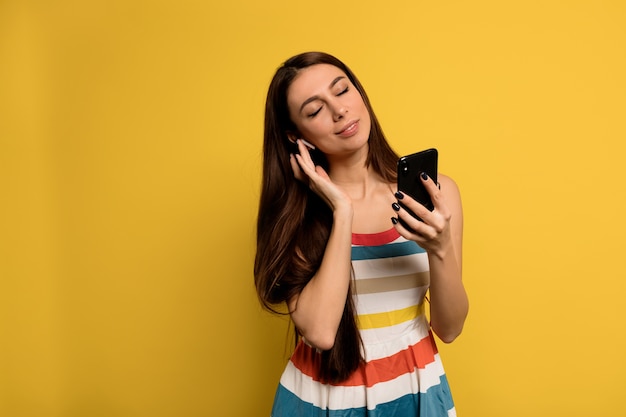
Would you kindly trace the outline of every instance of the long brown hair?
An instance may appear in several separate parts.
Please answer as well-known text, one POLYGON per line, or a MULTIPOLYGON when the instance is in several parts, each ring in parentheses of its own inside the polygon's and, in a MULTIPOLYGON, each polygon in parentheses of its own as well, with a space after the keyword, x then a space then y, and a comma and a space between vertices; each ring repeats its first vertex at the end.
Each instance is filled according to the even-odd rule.
MULTIPOLYGON (((342 70, 360 93, 371 118, 371 128, 369 138, 369 151, 366 163, 386 181, 393 183, 396 179, 396 163, 398 156, 389 146, 363 87, 350 69, 338 59, 328 54, 319 52, 307 52, 288 59, 276 72, 270 84, 266 102, 263 153, 263 169, 262 188, 257 223, 257 248, 254 270, 256 289, 261 303, 266 309, 278 313, 276 306, 299 294, 316 272, 320 266, 333 221, 332 211, 324 201, 304 184, 295 179, 289 160, 289 154, 295 152, 287 134, 297 130, 290 118, 287 102, 287 90, 301 69, 318 64, 330 64, 342 70)), ((344 309, 333 348, 322 353, 320 375, 323 380, 333 382, 344 380, 357 369, 362 359, 360 337, 356 323, 355 308, 351 291, 347 295, 344 309)), ((316 150, 311 153, 315 162, 328 170, 328 164, 324 155, 316 150)))

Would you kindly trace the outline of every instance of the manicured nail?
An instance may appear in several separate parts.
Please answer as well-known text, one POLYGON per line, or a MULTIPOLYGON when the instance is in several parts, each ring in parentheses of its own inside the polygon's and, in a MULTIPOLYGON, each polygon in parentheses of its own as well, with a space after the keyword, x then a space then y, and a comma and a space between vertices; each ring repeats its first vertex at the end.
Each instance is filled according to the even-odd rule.
POLYGON ((396 198, 400 200, 404 198, 404 194, 402 192, 398 191, 396 192, 394 193, 396 194, 394 194, 396 198))
POLYGON ((427 179, 428 181, 428 175, 424 172, 422 172, 421 175, 422 179, 426 181, 427 179))
POLYGON ((398 223, 398 219, 395 217, 391 217, 391 220, 394 225, 398 223))
POLYGON ((393 204, 392 202, 392 208, 397 212, 401 209, 400 205, 394 202, 393 204))

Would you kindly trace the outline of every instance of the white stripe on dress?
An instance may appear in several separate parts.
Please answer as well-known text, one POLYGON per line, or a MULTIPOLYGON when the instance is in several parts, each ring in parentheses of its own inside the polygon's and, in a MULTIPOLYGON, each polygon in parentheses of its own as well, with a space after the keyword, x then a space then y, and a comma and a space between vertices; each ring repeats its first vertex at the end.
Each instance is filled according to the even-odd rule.
POLYGON ((392 380, 378 383, 364 390, 362 386, 331 386, 322 384, 303 374, 295 367, 290 360, 280 382, 287 390, 298 393, 301 400, 312 404, 319 408, 323 408, 327 403, 329 409, 336 410, 365 407, 367 397, 371 409, 380 404, 390 402, 408 394, 426 393, 429 388, 440 384, 440 377, 445 374, 438 353, 434 362, 427 365, 425 369, 417 369, 410 373, 403 374, 392 380), (419 383, 417 387, 413 381, 414 377, 419 383))

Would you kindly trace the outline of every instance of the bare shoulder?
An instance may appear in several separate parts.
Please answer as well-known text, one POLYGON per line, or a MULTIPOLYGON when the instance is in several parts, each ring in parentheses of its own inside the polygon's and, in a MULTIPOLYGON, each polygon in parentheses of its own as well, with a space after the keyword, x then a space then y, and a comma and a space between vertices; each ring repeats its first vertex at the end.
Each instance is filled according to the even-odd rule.
POLYGON ((441 187, 441 191, 446 195, 446 197, 450 198, 454 197, 460 200, 460 192, 459 188, 454 180, 450 177, 446 175, 439 173, 438 176, 438 181, 441 187))
POLYGON ((446 202, 446 204, 451 211, 453 216, 462 219, 463 214, 460 191, 455 181, 450 177, 442 174, 438 174, 438 180, 440 187, 441 192, 446 202))
POLYGON ((456 255, 459 262, 461 264, 462 256, 462 252, 463 228, 464 218, 459 188, 454 180, 450 177, 442 174, 438 174, 438 179, 440 186, 440 191, 444 199, 447 210, 450 216, 450 223, 452 232, 455 239, 456 255))

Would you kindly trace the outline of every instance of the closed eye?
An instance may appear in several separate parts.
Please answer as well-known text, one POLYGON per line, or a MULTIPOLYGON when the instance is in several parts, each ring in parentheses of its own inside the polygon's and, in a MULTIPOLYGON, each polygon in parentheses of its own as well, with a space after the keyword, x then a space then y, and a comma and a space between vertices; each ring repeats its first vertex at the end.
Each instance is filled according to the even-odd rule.
POLYGON ((307 117, 312 118, 316 116, 321 111, 322 107, 321 105, 317 110, 312 113, 308 114, 307 117))
POLYGON ((339 96, 340 96, 348 92, 349 90, 349 86, 346 87, 346 88, 336 95, 339 96))

